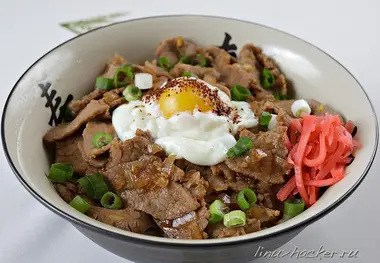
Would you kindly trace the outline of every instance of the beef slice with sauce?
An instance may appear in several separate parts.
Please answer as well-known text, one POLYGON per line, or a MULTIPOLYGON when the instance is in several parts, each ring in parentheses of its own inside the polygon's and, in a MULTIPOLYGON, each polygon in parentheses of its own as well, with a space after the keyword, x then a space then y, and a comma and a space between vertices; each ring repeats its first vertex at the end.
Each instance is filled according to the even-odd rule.
POLYGON ((207 227, 210 216, 209 212, 205 205, 202 205, 197 211, 193 211, 179 218, 171 220, 162 220, 164 221, 155 220, 156 224, 160 227, 167 237, 171 238, 180 239, 202 239, 207 238, 207 234, 204 231, 207 227))
POLYGON ((103 89, 96 89, 94 90, 80 99, 78 100, 74 100, 69 104, 69 108, 71 111, 72 116, 77 116, 81 110, 83 110, 91 100, 96 100, 102 98, 103 94, 107 91, 103 89))
POLYGON ((155 54, 158 60, 160 57, 164 57, 168 59, 173 65, 177 63, 182 56, 186 56, 191 57, 196 55, 197 53, 197 45, 191 41, 189 40, 184 39, 181 37, 175 37, 177 38, 173 38, 165 40, 160 43, 156 49, 155 54))
POLYGON ((255 53, 257 52, 255 46, 251 44, 247 44, 245 45, 244 45, 239 54, 238 58, 238 62, 245 71, 249 72, 252 77, 251 87, 252 87, 255 93, 268 93, 268 91, 264 89, 261 85, 260 75, 263 67, 262 67, 256 57, 255 53))
POLYGON ((123 88, 119 88, 113 89, 104 93, 103 97, 103 101, 108 105, 109 105, 110 109, 113 109, 125 103, 126 101, 124 97, 119 94, 122 93, 125 88, 126 87, 121 87, 123 88))
POLYGON ((210 224, 208 228, 208 233, 211 239, 212 238, 223 238, 230 237, 239 236, 259 231, 261 230, 261 225, 259 220, 254 218, 247 218, 245 226, 230 228, 225 227, 222 222, 221 222, 214 224, 210 224))
POLYGON ((180 184, 172 181, 167 187, 161 188, 157 187, 151 190, 141 189, 125 190, 127 191, 122 192, 121 196, 127 206, 147 213, 151 215, 156 219, 161 221, 166 220, 170 220, 182 217, 192 211, 194 211, 199 208, 199 204, 189 191, 180 184))
POLYGON ((109 109, 108 105, 101 101, 92 100, 78 115, 72 122, 68 123, 64 123, 52 128, 44 135, 43 140, 50 143, 61 140, 73 134, 81 128, 85 124, 91 120, 95 119, 98 116, 106 113, 109 109))
POLYGON ((238 192, 244 188, 251 187, 254 183, 252 178, 244 176, 240 174, 236 173, 232 170, 224 163, 219 163, 221 164, 211 166, 212 173, 206 177, 209 183, 211 188, 216 192, 224 191, 228 189, 231 189, 238 192))
POLYGON ((79 191, 78 186, 70 182, 66 182, 64 183, 55 183, 53 184, 58 193, 61 197, 64 200, 68 203, 70 203, 74 197, 78 194, 79 191))
POLYGON ((215 46, 212 46, 205 48, 205 52, 207 52, 210 56, 212 59, 211 63, 212 67, 219 71, 222 71, 226 66, 236 62, 235 58, 234 58, 226 51, 215 46))
POLYGON ((264 181, 273 184, 281 184, 285 182, 284 177, 290 170, 290 165, 288 164, 286 159, 288 151, 285 145, 285 138, 287 130, 287 126, 277 125, 275 129, 264 132, 259 132, 258 134, 254 134, 246 130, 239 136, 245 136, 251 138, 253 143, 253 148, 247 153, 241 156, 227 159, 225 162, 228 167, 235 172, 240 173, 246 176, 249 176, 259 181, 264 181))
POLYGON ((146 61, 144 65, 144 72, 151 74, 154 78, 157 77, 165 77, 168 79, 173 79, 173 78, 169 73, 157 65, 157 61, 155 60, 151 61, 153 62, 146 61))
POLYGON ((131 208, 128 208, 117 210, 108 209, 100 207, 90 206, 89 210, 87 211, 87 215, 94 219, 112 226, 125 230, 137 233, 143 233, 151 227, 153 226, 153 222, 150 216, 143 212, 135 210, 131 208))
POLYGON ((174 77, 179 78, 177 77, 182 77, 185 72, 189 72, 195 75, 199 78, 211 84, 214 84, 219 81, 220 77, 220 73, 214 68, 210 67, 204 67, 193 65, 178 63, 180 64, 176 64, 170 71, 170 74, 174 77))
POLYGON ((120 191, 127 189, 132 189, 151 188, 156 186, 161 187, 167 186, 169 182, 170 175, 162 170, 167 170, 167 167, 164 167, 162 162, 160 158, 156 156, 152 155, 144 155, 138 159, 138 160, 126 163, 122 163, 112 167, 112 168, 103 171, 102 173, 107 180, 111 183, 115 190, 120 191))
MULTIPOLYGON (((109 93, 106 90, 102 89, 95 88, 94 90, 80 99, 76 100, 74 100, 70 103, 69 108, 71 112, 74 117, 78 115, 80 111, 84 109, 90 102, 92 100, 96 100, 102 98, 102 97, 105 93, 109 93)), ((101 76, 106 78, 110 78, 113 79, 114 75, 119 67, 125 63, 126 61, 124 58, 119 55, 115 54, 114 58, 106 64, 104 71, 101 76)))
POLYGON ((260 81, 260 75, 263 69, 265 68, 271 71, 275 78, 275 82, 270 89, 271 92, 278 91, 283 95, 285 95, 288 93, 287 82, 285 77, 280 70, 273 60, 264 54, 261 48, 257 47, 251 43, 244 45, 239 54, 238 63, 242 65, 247 71, 251 72, 254 77, 254 83, 253 87, 258 91, 267 91, 262 88, 260 81))
POLYGON ((264 207, 258 205, 254 205, 254 206, 247 210, 246 212, 246 216, 251 219, 255 219, 259 220, 262 226, 268 227, 272 225, 280 219, 281 213, 279 210, 276 210, 264 207))
POLYGON ((81 152, 78 145, 83 142, 83 137, 79 134, 78 134, 68 137, 63 140, 56 142, 55 155, 55 162, 66 163, 71 164, 75 173, 79 175, 85 175, 86 171, 87 171, 88 167, 82 156, 81 152))
POLYGON ((92 158, 88 156, 84 150, 83 144, 83 140, 78 143, 78 147, 82 155, 82 157, 84 161, 87 165, 86 175, 97 173, 99 173, 101 169, 105 167, 108 161, 108 157, 104 155, 97 156, 96 158, 92 158))
POLYGON ((107 169, 119 164, 137 160, 144 155, 157 154, 161 152, 162 148, 158 145, 154 143, 152 139, 148 136, 144 135, 141 131, 137 131, 136 136, 123 142, 117 139, 113 140, 110 144, 110 156, 109 161, 107 165, 107 169))
POLYGON ((136 160, 130 160, 131 156, 127 159, 120 158, 120 163, 117 164, 109 168, 104 169, 102 173, 109 183, 113 186, 115 190, 120 191, 127 189, 151 188, 156 187, 166 187, 171 179, 172 182, 183 180, 185 172, 174 165, 175 156, 168 156, 163 162, 157 155, 147 154, 143 154, 136 160))
POLYGON ((96 157, 109 151, 111 144, 109 143, 102 147, 95 147, 93 144, 93 137, 98 133, 105 133, 111 135, 113 139, 114 138, 116 137, 116 133, 111 122, 90 121, 86 124, 86 128, 83 131, 83 148, 84 152, 88 157, 89 158, 96 158, 96 157))
POLYGON ((182 178, 182 185, 191 192, 192 195, 198 200, 203 200, 203 199, 207 193, 208 187, 209 187, 209 183, 203 178, 201 176, 200 172, 195 170, 191 170, 186 173, 186 175, 182 178))

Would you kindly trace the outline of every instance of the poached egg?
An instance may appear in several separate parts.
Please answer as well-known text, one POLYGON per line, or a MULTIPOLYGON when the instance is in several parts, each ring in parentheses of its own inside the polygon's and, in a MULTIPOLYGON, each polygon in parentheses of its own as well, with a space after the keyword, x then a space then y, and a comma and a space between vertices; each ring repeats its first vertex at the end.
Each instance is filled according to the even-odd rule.
POLYGON ((258 125, 258 121, 247 102, 232 101, 224 92, 202 80, 191 77, 181 77, 167 82, 160 88, 143 96, 141 100, 133 101, 120 106, 113 112, 112 123, 119 137, 123 141, 134 137, 137 129, 150 132, 156 143, 162 147, 169 155, 173 154, 178 159, 183 158, 192 163, 200 165, 214 165, 225 160, 227 151, 237 143, 234 136, 240 128, 250 128, 258 125))

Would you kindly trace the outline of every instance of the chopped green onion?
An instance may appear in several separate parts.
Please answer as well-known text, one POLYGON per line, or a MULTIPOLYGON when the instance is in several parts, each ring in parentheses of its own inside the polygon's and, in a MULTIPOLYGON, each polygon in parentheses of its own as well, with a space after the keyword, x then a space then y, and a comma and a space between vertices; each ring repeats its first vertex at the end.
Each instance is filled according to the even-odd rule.
POLYGON ((69 181, 72 177, 74 172, 71 164, 63 163, 55 163, 51 165, 51 166, 48 177, 52 182, 64 182, 69 181))
POLYGON ((114 83, 114 87, 122 87, 127 85, 133 81, 134 77, 134 71, 131 64, 127 64, 118 68, 114 75, 113 81, 114 83), (128 81, 122 81, 126 78, 124 77, 127 77, 128 81))
POLYGON ((75 208, 78 211, 82 213, 86 213, 87 212, 89 208, 89 204, 81 197, 78 195, 69 203, 71 207, 75 208))
POLYGON ((133 85, 128 85, 124 90, 122 94, 124 94, 123 95, 127 101, 134 101, 140 99, 142 96, 142 91, 137 87, 133 85))
POLYGON ((273 86, 275 82, 275 78, 273 74, 269 69, 265 68, 264 68, 261 74, 261 85, 265 88, 267 89, 272 87, 273 86))
POLYGON ((276 100, 289 100, 292 98, 288 95, 283 95, 278 92, 274 93, 273 95, 276 100))
POLYGON ((246 224, 246 215, 243 211, 239 210, 234 210, 224 215, 223 222, 226 227, 229 228, 243 226, 246 224))
POLYGON ((100 201, 102 206, 108 209, 119 209, 122 207, 122 203, 121 198, 117 195, 111 192, 106 192, 102 197, 100 201))
POLYGON ((109 90, 113 89, 115 87, 113 81, 113 79, 101 77, 97 77, 96 80, 96 85, 95 83, 96 88, 100 89, 109 90))
POLYGON ((71 110, 68 104, 64 109, 63 120, 67 122, 71 122, 74 118, 71 110))
POLYGON ((243 210, 247 210, 251 207, 256 203, 257 199, 255 192, 249 188, 244 188, 238 193, 237 198, 237 202, 241 209, 243 210))
POLYGON ((209 208, 210 216, 209 223, 216 223, 222 220, 225 214, 228 210, 228 208, 223 202, 219 200, 215 200, 210 206, 209 208))
POLYGON ((284 215, 291 216, 289 217, 294 217, 298 215, 303 212, 305 208, 305 204, 304 200, 300 199, 290 199, 284 202, 284 215))
POLYGON ((179 59, 179 63, 186 64, 192 64, 191 58, 187 56, 184 56, 179 59))
POLYGON ((84 190, 87 196, 93 199, 99 199, 108 191, 108 187, 104 180, 102 175, 98 173, 95 174, 86 176, 79 179, 77 181, 81 186, 84 190))
POLYGON ((263 111, 259 120, 259 124, 264 127, 268 127, 269 124, 271 120, 272 116, 272 114, 268 112, 264 111, 264 113, 263 111))
POLYGON ((183 75, 183 77, 192 77, 197 78, 199 77, 194 74, 191 74, 193 73, 186 71, 188 72, 184 72, 183 75))
POLYGON ((197 65, 202 67, 206 67, 208 62, 205 56, 201 54, 197 54, 196 57, 196 59, 198 63, 197 65))
POLYGON ((170 70, 173 66, 173 65, 168 58, 164 57, 160 57, 158 63, 158 65, 166 71, 170 71, 170 70))
POLYGON ((244 87, 239 85, 236 85, 232 88, 231 92, 232 100, 237 101, 246 101, 251 94, 249 90, 250 89, 248 89, 244 87))
POLYGON ((92 143, 95 148, 100 148, 108 144, 112 141, 113 138, 111 134, 106 133, 102 132, 97 132, 92 138, 92 143))
POLYGON ((236 144, 233 147, 228 150, 227 155, 228 158, 231 158, 239 156, 250 150, 253 146, 252 140, 250 138, 246 137, 240 137, 236 144))

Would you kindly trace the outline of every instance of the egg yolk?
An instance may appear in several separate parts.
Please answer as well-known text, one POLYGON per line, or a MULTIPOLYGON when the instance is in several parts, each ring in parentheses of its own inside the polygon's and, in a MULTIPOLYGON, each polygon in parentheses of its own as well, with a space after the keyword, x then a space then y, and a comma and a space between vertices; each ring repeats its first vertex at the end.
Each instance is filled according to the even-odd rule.
POLYGON ((197 87, 190 87, 172 88, 168 89, 163 92, 160 96, 158 102, 161 111, 165 118, 169 118, 178 113, 188 111, 193 112, 195 108, 202 112, 212 111, 213 107, 210 99, 202 95, 200 91, 197 87))

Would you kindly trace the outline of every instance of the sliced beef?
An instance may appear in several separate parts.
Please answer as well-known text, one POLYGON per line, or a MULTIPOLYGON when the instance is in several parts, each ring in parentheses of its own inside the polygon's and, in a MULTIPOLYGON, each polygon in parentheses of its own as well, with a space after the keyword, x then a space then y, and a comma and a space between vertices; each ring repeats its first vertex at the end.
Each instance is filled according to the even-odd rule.
POLYGON ((126 189, 138 189, 142 188, 146 189, 150 189, 158 187, 163 188, 167 186, 170 179, 172 182, 181 180, 184 176, 184 172, 173 164, 174 161, 172 157, 168 157, 163 161, 158 157, 154 155, 142 155, 138 160, 120 163, 110 168, 106 169, 102 172, 104 176, 117 191, 122 191, 126 189))
POLYGON ((252 178, 236 173, 229 168, 225 163, 221 163, 217 165, 220 170, 224 175, 224 176, 227 180, 228 188, 234 190, 232 191, 238 192, 244 188, 250 188, 254 185, 254 181, 252 178))
POLYGON ((108 144, 104 146, 99 148, 94 146, 93 143, 93 137, 98 133, 105 133, 110 135, 114 138, 116 137, 116 133, 111 122, 110 122, 91 121, 87 123, 86 127, 83 132, 83 148, 85 153, 88 157, 89 158, 95 158, 100 155, 105 153, 105 152, 109 151, 111 145, 109 142, 108 144))
POLYGON ((125 163, 120 163, 110 168, 103 170, 102 174, 107 181, 111 184, 116 191, 122 191, 126 189, 136 189, 143 188, 151 186, 158 184, 164 187, 168 184, 168 175, 160 172, 154 163, 162 161, 156 156, 152 155, 143 155, 137 160, 125 163))
MULTIPOLYGON (((190 191, 193 196, 194 197, 198 200, 203 200, 207 192, 207 190, 209 186, 209 184, 206 180, 202 178, 200 172, 199 172, 195 170, 190 170, 183 179, 182 185, 190 191)), ((182 171, 182 170, 178 168, 178 169, 182 171)))
POLYGON ((102 208, 100 207, 90 206, 89 210, 87 211, 87 215, 97 220, 112 226, 125 230, 137 233, 143 233, 151 227, 153 226, 153 222, 150 216, 143 212, 135 210, 131 208, 127 208, 119 210, 114 210, 102 208))
POLYGON ((223 223, 217 223, 215 224, 210 224, 208 228, 208 233, 211 239, 212 238, 221 238, 232 237, 237 236, 244 235, 247 233, 244 231, 244 227, 242 227, 228 228, 223 225, 223 223))
MULTIPOLYGON (((92 100, 97 100, 101 98, 106 92, 107 91, 103 89, 99 89, 95 88, 93 91, 86 95, 82 98, 78 100, 75 100, 70 103, 69 108, 71 112, 74 117, 78 115, 80 111, 84 109, 88 103, 92 100)), ((125 64, 126 60, 122 57, 119 55, 115 54, 114 58, 106 64, 104 71, 101 76, 107 78, 113 78, 115 73, 120 66, 124 64, 125 64)))
POLYGON ((157 63, 154 59, 152 62, 146 61, 144 67, 145 72, 153 75, 153 77, 166 77, 167 79, 171 79, 173 78, 168 72, 161 68, 162 67, 157 66, 157 63))
POLYGON ((276 80, 274 84, 271 89, 273 91, 279 90, 282 95, 286 95, 288 92, 288 88, 287 81, 284 74, 282 74, 280 70, 273 60, 268 57, 264 54, 260 48, 254 46, 254 45, 250 45, 252 46, 253 53, 254 52, 257 59, 263 67, 264 68, 266 68, 270 70, 274 76, 276 80))
POLYGON ((255 74, 255 75, 259 80, 260 72, 256 67, 258 66, 259 62, 257 59, 255 54, 258 53, 259 49, 258 51, 255 46, 251 44, 247 44, 242 47, 242 48, 239 53, 238 59, 238 63, 242 65, 245 69, 250 71, 255 74))
POLYGON ((253 75, 244 69, 240 64, 236 63, 234 64, 225 66, 224 68, 220 70, 221 75, 220 80, 220 81, 225 83, 227 87, 231 89, 236 85, 240 85, 244 87, 249 88, 253 85, 254 82, 253 75))
POLYGON ((238 63, 247 71, 253 76, 252 88, 254 89, 256 93, 267 93, 267 90, 263 89, 260 83, 260 76, 263 69, 266 68, 270 70, 274 76, 276 80, 270 91, 274 92, 280 91, 281 95, 286 95, 288 91, 286 79, 272 59, 271 59, 264 54, 261 49, 251 44, 244 45, 239 54, 238 63))
POLYGON ((77 131, 86 123, 100 115, 106 113, 110 107, 101 101, 92 100, 78 115, 73 121, 68 124, 60 124, 57 126, 50 129, 43 137, 44 141, 48 142, 52 142, 56 141, 61 140, 73 134, 77 131))
POLYGON ((283 202, 279 201, 276 195, 283 185, 272 185, 265 182, 259 182, 256 186, 257 204, 258 204, 264 207, 278 210, 282 211, 283 209, 283 202))
POLYGON ((126 63, 126 59, 121 56, 117 54, 115 54, 113 58, 106 64, 104 71, 101 76, 107 78, 111 78, 112 80, 118 68, 126 63))
POLYGON ((125 103, 126 101, 124 97, 119 94, 125 89, 123 88, 119 88, 107 92, 104 94, 103 99, 106 104, 109 105, 110 109, 113 109, 125 103))
POLYGON ((253 142, 253 148, 247 153, 239 157, 227 159, 225 162, 230 169, 236 172, 253 178, 259 181, 264 181, 273 184, 279 184, 284 183, 284 174, 286 174, 290 171, 290 167, 286 160, 286 158, 288 151, 285 145, 285 138, 287 130, 287 126, 278 125, 275 129, 264 132, 260 132, 257 134, 250 133, 247 131, 245 135, 251 138, 253 142))
POLYGON ((259 220, 254 218, 247 218, 245 226, 232 228, 228 228, 223 225, 223 223, 210 224, 208 228, 208 231, 210 238, 223 238, 230 237, 239 236, 259 231, 261 230, 261 224, 259 220))
POLYGON ((69 108, 71 110, 72 116, 77 116, 81 110, 83 110, 86 106, 91 100, 96 100, 102 98, 103 94, 107 91, 103 89, 96 89, 86 95, 82 98, 78 100, 74 100, 70 103, 69 108))
POLYGON ((107 169, 119 164, 137 160, 143 155, 156 154, 162 151, 161 147, 153 142, 150 138, 142 134, 136 136, 133 138, 122 142, 118 140, 112 140, 110 148, 110 157, 109 161, 107 165, 107 169))
POLYGON ((277 114, 278 112, 279 107, 276 104, 276 102, 273 96, 270 97, 264 100, 257 100, 250 102, 251 109, 253 110, 256 116, 261 116, 261 115, 264 111, 277 114))
POLYGON ((246 225, 244 226, 244 230, 247 234, 256 232, 261 230, 261 221, 255 218, 252 218, 248 217, 246 221, 246 225))
POLYGON ((178 77, 182 77, 184 73, 185 72, 189 72, 195 75, 199 78, 212 83, 218 81, 220 78, 220 74, 215 68, 207 67, 195 66, 187 64, 177 64, 170 70, 170 74, 176 78, 178 77))
POLYGON ((171 220, 161 220, 163 221, 155 220, 157 224, 163 231, 167 237, 179 239, 203 239, 207 238, 207 234, 204 231, 208 225, 208 221, 210 217, 209 211, 206 206, 205 202, 202 202, 202 206, 197 210, 189 213, 179 218, 171 220))
MULTIPOLYGON (((311 109, 311 114, 318 116, 321 116, 326 114, 326 113, 334 115, 338 114, 339 115, 338 113, 328 106, 319 102, 319 101, 312 99, 308 99, 305 101, 307 101, 311 109)), ((291 107, 292 105, 295 100, 279 100, 275 102, 276 106, 283 109, 289 116, 294 117, 293 112, 292 114, 291 107)))
POLYGON ((161 57, 166 57, 173 65, 177 63, 179 59, 183 56, 187 56, 191 57, 196 55, 197 53, 197 45, 192 42, 188 40, 186 40, 181 37, 176 37, 178 38, 173 38, 162 41, 156 49, 155 54, 157 58, 157 59, 161 57))
POLYGON ((203 239, 203 232, 197 223, 197 217, 196 212, 192 211, 182 217, 171 220, 161 220, 163 221, 155 220, 155 221, 160 228, 162 229, 166 236, 170 238, 181 239, 203 239))
POLYGON ((121 196, 128 206, 140 211, 148 213, 158 220, 169 220, 181 217, 192 211, 195 211, 199 206, 199 204, 189 191, 180 184, 172 181, 166 188, 157 188, 150 190, 141 189, 129 190, 124 191, 121 196))
POLYGON ((104 168, 106 165, 108 161, 108 160, 107 156, 102 155, 98 156, 95 158, 89 157, 87 153, 86 153, 84 149, 83 140, 79 142, 78 143, 78 148, 80 151, 82 155, 82 158, 85 163, 87 166, 87 168, 86 175, 96 173, 100 171, 100 169, 104 168))
POLYGON ((259 220, 262 226, 269 226, 276 222, 276 221, 280 219, 281 213, 280 211, 271 209, 270 208, 262 207, 258 205, 256 205, 247 210, 246 213, 247 217, 259 220))
POLYGON ((86 171, 88 167, 85 161, 83 160, 81 151, 80 150, 78 144, 83 142, 82 136, 79 134, 77 134, 72 136, 68 137, 63 140, 56 142, 55 157, 55 162, 66 163, 71 164, 75 173, 79 175, 85 175, 86 171))
POLYGON ((256 95, 260 95, 268 93, 261 85, 260 76, 263 67, 260 64, 255 55, 258 51, 254 45, 250 44, 245 44, 247 45, 244 45, 239 54, 238 58, 238 62, 244 70, 246 70, 252 77, 252 81, 251 85, 256 95))
MULTIPOLYGON (((200 208, 196 210, 197 219, 197 223, 199 227, 202 231, 204 231, 208 225, 210 217, 210 213, 208 207, 207 209, 206 203, 203 199, 200 203, 201 204, 200 208)), ((206 238, 206 233, 204 233, 204 238, 206 238)))
POLYGON ((186 181, 189 190, 197 192, 198 192, 202 191, 197 189, 193 189, 193 185, 194 183, 198 183, 202 185, 202 187, 204 182, 203 182, 201 178, 193 174, 190 175, 185 177, 185 172, 181 169, 175 165, 175 156, 173 155, 169 155, 171 156, 166 157, 161 166, 162 167, 158 167, 158 170, 165 173, 169 175, 169 179, 174 182, 181 181, 186 181))
POLYGON ((218 165, 212 165, 211 168, 212 173, 208 176, 206 178, 209 183, 211 188, 215 191, 217 192, 220 191, 224 191, 228 189, 228 185, 227 180, 222 173, 218 165))
POLYGON ((65 182, 67 183, 55 183, 54 186, 58 193, 62 198, 64 200, 68 203, 72 201, 73 198, 77 195, 78 191, 79 191, 77 186, 74 184, 70 182, 65 182))
POLYGON ((253 179, 236 173, 232 170, 224 163, 219 163, 221 164, 211 166, 212 175, 206 177, 212 189, 217 192, 224 191, 228 189, 232 189, 234 191, 239 191, 246 187, 250 187, 255 184, 253 179))
POLYGON ((226 66, 231 64, 231 62, 235 62, 235 58, 234 58, 226 51, 215 46, 211 46, 211 47, 206 48, 206 52, 212 57, 212 67, 216 68, 218 71, 222 71, 226 66))

